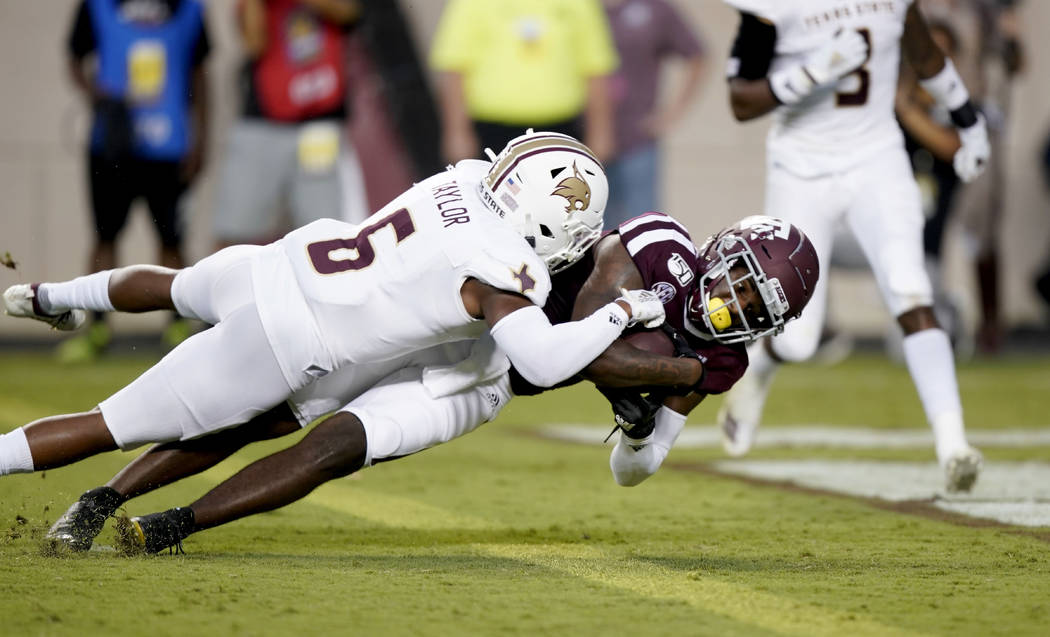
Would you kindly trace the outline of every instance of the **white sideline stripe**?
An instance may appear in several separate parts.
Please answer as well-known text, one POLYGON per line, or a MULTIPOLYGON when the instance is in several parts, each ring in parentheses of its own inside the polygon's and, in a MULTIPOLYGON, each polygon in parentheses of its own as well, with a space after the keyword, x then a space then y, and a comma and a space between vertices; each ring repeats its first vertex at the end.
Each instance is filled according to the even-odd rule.
MULTIPOLYGON (((760 448, 793 447, 824 447, 857 449, 890 448, 899 449, 922 448, 932 449, 933 437, 930 429, 887 429, 819 426, 782 426, 761 428, 757 433, 755 447, 760 448)), ((977 447, 1003 447, 1020 448, 1043 445, 1050 446, 1050 428, 1040 429, 966 430, 969 441, 977 447)), ((546 436, 574 442, 600 444, 613 425, 600 425, 560 424, 546 427, 542 431, 546 436)), ((721 447, 721 433, 716 425, 687 425, 674 446, 678 448, 721 447)))
POLYGON ((947 511, 1023 526, 1050 526, 1050 464, 1038 462, 987 462, 971 494, 945 495, 943 490, 944 474, 936 463, 885 462, 861 460, 724 460, 713 463, 713 468, 722 473, 778 481, 786 481, 802 486, 855 496, 879 498, 890 501, 920 500, 936 497, 935 506, 947 511))

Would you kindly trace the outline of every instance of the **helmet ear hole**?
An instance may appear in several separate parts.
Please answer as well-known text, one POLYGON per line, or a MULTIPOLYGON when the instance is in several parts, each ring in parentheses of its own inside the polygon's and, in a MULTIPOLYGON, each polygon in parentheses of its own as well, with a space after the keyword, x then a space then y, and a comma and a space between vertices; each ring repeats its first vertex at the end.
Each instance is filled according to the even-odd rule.
POLYGON ((544 224, 539 224, 539 229, 541 234, 546 237, 551 238, 555 236, 554 234, 548 226, 544 224))

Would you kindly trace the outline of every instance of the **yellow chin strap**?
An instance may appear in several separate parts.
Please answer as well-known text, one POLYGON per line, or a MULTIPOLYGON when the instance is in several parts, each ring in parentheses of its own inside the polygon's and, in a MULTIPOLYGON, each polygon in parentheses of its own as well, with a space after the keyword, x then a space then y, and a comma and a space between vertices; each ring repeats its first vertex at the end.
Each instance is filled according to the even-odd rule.
POLYGON ((711 323, 714 328, 720 332, 729 327, 732 323, 732 319, 728 308, 723 300, 717 297, 708 300, 707 306, 711 323))

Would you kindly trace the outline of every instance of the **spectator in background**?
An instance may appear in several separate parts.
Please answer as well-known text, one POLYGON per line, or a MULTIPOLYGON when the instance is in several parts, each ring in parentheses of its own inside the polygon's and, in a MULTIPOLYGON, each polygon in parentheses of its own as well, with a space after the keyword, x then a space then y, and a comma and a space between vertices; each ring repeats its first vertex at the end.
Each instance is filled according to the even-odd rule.
MULTIPOLYGON (((93 106, 93 121, 88 148, 89 181, 96 236, 88 269, 91 273, 116 267, 116 241, 126 222, 132 203, 140 197, 146 200, 160 239, 159 264, 172 268, 183 268, 180 198, 202 169, 207 138, 207 103, 205 61, 210 49, 202 4, 197 0, 81 0, 68 39, 70 73, 75 84, 93 106)), ((88 331, 59 345, 59 358, 67 362, 80 362, 93 359, 109 344, 110 332, 99 312, 88 331)), ((187 323, 176 320, 165 332, 164 340, 172 346, 189 335, 187 323)))
MULTIPOLYGON (((1000 349, 1002 340, 999 282, 999 243, 1005 196, 1005 155, 1002 151, 1010 104, 1011 79, 1024 67, 1016 10, 1017 0, 926 0, 921 7, 929 20, 942 23, 956 35, 955 63, 964 82, 971 87, 974 101, 986 118, 992 153, 985 173, 971 183, 960 186, 951 205, 963 227, 966 253, 974 261, 980 308, 980 316, 976 338, 978 350, 984 353, 995 353, 1000 349)), ((928 233, 927 240, 940 243, 940 233, 928 233)))
POLYGON ((214 222, 217 248, 240 243, 264 243, 282 234, 290 227, 298 227, 321 218, 333 218, 354 222, 365 218, 368 212, 361 169, 355 151, 349 143, 345 123, 348 116, 345 46, 346 31, 358 20, 362 8, 357 0, 241 0, 237 7, 237 17, 246 63, 242 71, 242 112, 231 131, 223 163, 214 222), (281 213, 287 209, 292 219, 282 225, 281 213))
POLYGON ((617 65, 617 57, 599 0, 450 0, 440 19, 430 58, 431 66, 439 72, 439 98, 442 121, 442 150, 447 162, 479 157, 483 148, 499 149, 528 127, 564 133, 583 140, 600 160, 608 160, 613 150, 612 110, 608 95, 607 78, 617 65))
POLYGON ((702 41, 668 0, 603 0, 621 63, 611 82, 610 92, 614 107, 615 150, 607 168, 610 184, 610 199, 606 210, 605 227, 614 228, 624 221, 647 211, 661 210, 661 167, 658 142, 684 115, 695 98, 707 68, 702 41), (681 58, 686 66, 685 74, 666 106, 657 108, 661 65, 671 57, 681 58))

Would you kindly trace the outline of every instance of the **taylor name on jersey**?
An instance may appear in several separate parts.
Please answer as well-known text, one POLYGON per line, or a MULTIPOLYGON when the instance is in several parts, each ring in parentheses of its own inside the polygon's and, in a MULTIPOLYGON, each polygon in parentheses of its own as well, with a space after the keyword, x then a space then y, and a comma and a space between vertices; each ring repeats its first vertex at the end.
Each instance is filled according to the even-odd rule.
POLYGON ((420 182, 359 225, 328 219, 316 221, 292 232, 270 246, 269 254, 254 263, 253 276, 258 288, 260 315, 281 362, 293 376, 310 365, 323 371, 363 360, 379 360, 444 342, 475 338, 485 330, 485 323, 468 316, 459 293, 466 279, 475 278, 493 287, 524 295, 539 306, 546 302, 551 280, 545 265, 519 233, 485 207, 479 199, 478 186, 490 163, 470 159, 447 171, 420 182))

